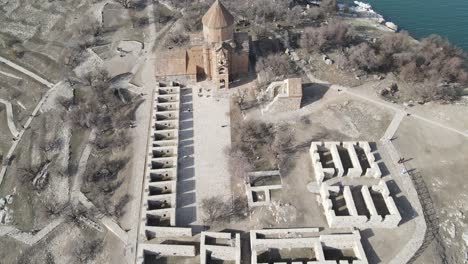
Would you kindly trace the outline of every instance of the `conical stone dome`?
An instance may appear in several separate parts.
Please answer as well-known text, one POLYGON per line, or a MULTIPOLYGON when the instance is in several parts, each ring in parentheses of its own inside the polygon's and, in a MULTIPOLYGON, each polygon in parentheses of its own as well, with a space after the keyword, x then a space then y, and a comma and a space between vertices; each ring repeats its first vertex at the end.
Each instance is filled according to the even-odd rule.
POLYGON ((213 29, 220 29, 229 27, 233 25, 235 20, 233 16, 232 15, 223 4, 221 4, 219 0, 216 0, 203 17, 202 22, 204 26, 213 29))

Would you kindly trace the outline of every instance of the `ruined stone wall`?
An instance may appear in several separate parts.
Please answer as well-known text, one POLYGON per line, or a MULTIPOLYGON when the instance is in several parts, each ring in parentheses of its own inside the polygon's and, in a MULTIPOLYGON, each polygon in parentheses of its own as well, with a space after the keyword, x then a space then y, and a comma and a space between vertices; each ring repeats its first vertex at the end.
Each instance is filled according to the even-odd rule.
POLYGON ((179 131, 180 91, 180 87, 176 86, 169 87, 156 87, 153 92, 150 137, 148 144, 148 154, 145 174, 140 227, 140 239, 138 242, 137 259, 137 263, 143 263, 145 258, 145 254, 164 256, 195 256, 195 247, 192 245, 169 245, 151 242, 152 240, 161 238, 192 237, 192 232, 191 228, 184 228, 176 227, 177 189, 177 174, 179 131))
POLYGON ((230 71, 231 75, 237 76, 241 75, 248 74, 249 70, 249 52, 247 51, 238 51, 240 52, 233 51, 232 54, 231 58, 230 71))
POLYGON ((199 77, 206 75, 205 69, 204 52, 204 47, 202 46, 193 46, 188 50, 187 55, 188 53, 187 64, 187 73, 190 75, 195 75, 199 77))
POLYGON ((240 234, 235 232, 233 238, 231 233, 215 232, 202 232, 200 242, 200 264, 207 264, 212 263, 207 259, 209 254, 211 259, 223 261, 231 261, 236 264, 240 264, 241 260, 241 247, 240 234), (214 243, 209 243, 207 240, 209 239, 220 239, 224 240, 227 245, 221 245, 214 243))
POLYGON ((324 146, 324 143, 320 142, 312 142, 309 150, 309 154, 311 159, 314 171, 315 177, 317 183, 320 184, 324 181, 325 177, 333 177, 335 174, 335 168, 323 168, 320 158, 319 151, 319 146, 324 146))
MULTIPOLYGON (((326 259, 325 254, 325 248, 332 248, 336 250, 342 250, 351 251, 355 258, 352 263, 355 264, 367 264, 368 261, 363 248, 359 231, 343 231, 338 234, 330 233, 322 234, 318 228, 302 228, 298 229, 282 229, 250 230, 251 259, 251 264, 265 264, 258 262, 258 254, 267 254, 273 249, 310 249, 314 252, 316 260, 307 261, 308 264, 319 264, 340 263, 349 263, 345 260, 336 260, 326 259)), ((275 261, 276 255, 270 255, 271 263, 278 264, 285 262, 275 261)))
POLYGON ((321 201, 329 227, 334 228, 348 228, 352 227, 357 228, 396 228, 399 224, 402 218, 392 198, 385 182, 381 180, 378 185, 364 186, 360 187, 360 192, 363 198, 364 202, 365 209, 369 212, 369 216, 359 214, 351 191, 350 186, 330 186, 326 183, 321 184, 320 193, 321 201), (331 197, 332 193, 338 194, 342 190, 342 198, 340 195, 339 199, 344 199, 348 213, 345 215, 337 215, 337 206, 333 204, 331 197), (378 205, 384 207, 388 210, 388 213, 383 215, 378 213, 374 198, 372 198, 369 189, 370 189, 381 194, 383 198, 384 204, 378 205))
POLYGON ((375 157, 368 142, 364 142, 312 142, 309 150, 317 184, 321 184, 325 178, 343 177, 358 178, 365 177, 379 179, 382 174, 378 164, 375 159, 375 157), (331 154, 333 166, 333 168, 323 168, 319 153, 319 148, 323 148, 328 149, 331 154), (363 169, 357 152, 355 148, 361 148, 366 156, 361 157, 361 159, 365 159, 365 162, 369 164, 369 168, 363 169), (351 163, 344 165, 345 161, 341 157, 338 150, 338 147, 346 149, 347 155, 351 163))
POLYGON ((281 180, 280 172, 278 170, 274 171, 262 171, 252 172, 248 174, 248 179, 246 185, 246 191, 247 199, 249 207, 253 207, 270 205, 272 201, 271 198, 271 191, 278 190, 282 188, 282 181, 278 184, 274 184, 258 186, 252 186, 252 182, 259 177, 277 177, 281 180), (254 193, 258 199, 259 195, 264 195, 262 200, 254 200, 254 193))

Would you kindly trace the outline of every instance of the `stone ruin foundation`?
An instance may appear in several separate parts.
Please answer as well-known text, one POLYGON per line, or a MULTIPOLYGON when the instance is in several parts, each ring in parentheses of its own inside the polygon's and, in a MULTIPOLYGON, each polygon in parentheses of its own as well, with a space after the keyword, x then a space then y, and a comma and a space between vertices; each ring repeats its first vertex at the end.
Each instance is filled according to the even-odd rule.
POLYGON ((309 184, 309 191, 319 194, 318 202, 323 206, 325 217, 330 228, 396 228, 403 219, 392 197, 385 181, 381 178, 382 174, 373 152, 368 142, 312 142, 310 148, 310 155, 315 175, 316 182, 309 184))
POLYGON ((272 82, 267 88, 267 89, 260 94, 258 98, 261 101, 265 101, 269 102, 261 109, 262 114, 271 113, 279 113, 296 110, 300 109, 302 100, 302 82, 301 78, 292 78, 282 81, 272 82))
MULTIPOLYGON (((275 229, 250 230, 251 264, 282 264, 286 263, 329 264, 368 264, 362 245, 359 231, 353 228, 393 228, 398 226, 401 217, 385 181, 381 179, 382 174, 376 160, 375 155, 368 142, 311 142, 310 155, 316 179, 313 183, 315 192, 324 209, 324 213, 330 228, 341 228, 337 231, 332 229, 327 231, 317 228, 275 229)), ((191 228, 176 227, 178 149, 179 137, 180 87, 174 85, 169 87, 158 87, 154 90, 149 148, 144 186, 139 239, 137 253, 137 263, 230 263, 241 264, 241 242, 239 233, 201 232, 199 243, 193 235, 191 228)), ((272 192, 282 189, 282 179, 278 170, 252 172, 248 174, 246 189, 249 207, 269 205, 272 201, 272 192)))
POLYGON ((241 245, 240 234, 236 233, 208 232, 202 232, 200 242, 200 264, 223 263, 241 264, 241 245))
POLYGON ((367 264, 368 262, 362 245, 359 231, 352 231, 336 233, 332 233, 320 232, 320 228, 302 228, 298 229, 276 229, 250 230, 251 256, 251 264, 278 264, 291 263, 324 264, 367 264))
POLYGON ((138 246, 138 263, 143 263, 147 260, 164 257, 195 257, 195 246, 188 243, 168 243, 167 241, 175 242, 179 239, 192 238, 192 229, 176 227, 177 189, 177 173, 180 101, 180 87, 174 84, 168 87, 158 86, 153 93, 150 138, 144 184, 140 229, 140 238, 138 246))
POLYGON ((324 181, 337 177, 361 178, 360 177, 380 178, 382 174, 378 165, 376 162, 375 157, 368 142, 364 142, 312 142, 310 148, 310 155, 317 183, 320 184, 324 181))
POLYGON ((264 206, 271 204, 272 200, 271 195, 273 191, 278 190, 282 188, 282 181, 280 173, 277 169, 274 171, 264 171, 252 172, 248 174, 246 186, 246 190, 248 201, 249 208, 250 207, 264 206))
POLYGON ((380 181, 377 185, 352 186, 346 185, 342 186, 338 185, 330 186, 326 183, 322 184, 320 190, 320 198, 329 227, 334 228, 352 227, 363 228, 396 228, 402 219, 393 199, 390 195, 387 185, 384 181, 380 181))

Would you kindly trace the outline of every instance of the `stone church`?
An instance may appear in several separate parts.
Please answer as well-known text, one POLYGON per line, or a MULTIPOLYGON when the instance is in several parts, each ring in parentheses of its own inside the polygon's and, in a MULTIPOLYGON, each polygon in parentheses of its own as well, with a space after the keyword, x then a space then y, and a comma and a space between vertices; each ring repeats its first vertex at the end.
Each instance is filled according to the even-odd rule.
POLYGON ((185 78, 194 81, 199 81, 207 79, 213 81, 219 89, 225 89, 229 88, 229 84, 233 79, 248 73, 249 69, 249 62, 250 40, 248 33, 234 32, 234 24, 235 20, 233 16, 219 0, 216 0, 203 17, 202 19, 203 27, 203 37, 195 35, 191 36, 190 45, 187 49, 172 49, 161 54, 156 61, 156 78, 161 79, 172 80, 185 78))

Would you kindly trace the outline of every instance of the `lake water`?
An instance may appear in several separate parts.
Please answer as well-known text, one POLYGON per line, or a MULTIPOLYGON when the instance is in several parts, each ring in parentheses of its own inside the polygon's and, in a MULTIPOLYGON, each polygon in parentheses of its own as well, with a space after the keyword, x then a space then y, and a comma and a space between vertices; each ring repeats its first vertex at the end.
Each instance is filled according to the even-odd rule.
POLYGON ((387 21, 391 21, 398 25, 400 29, 406 30, 414 37, 419 38, 433 34, 438 34, 448 39, 454 44, 468 52, 468 0, 360 0, 371 4, 374 10, 384 16, 387 21))

